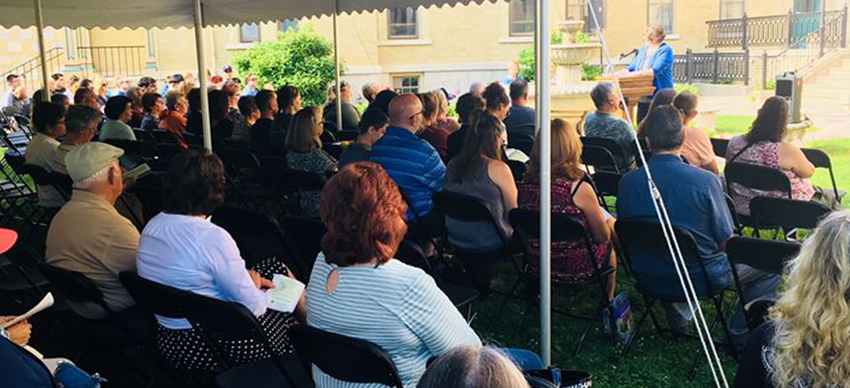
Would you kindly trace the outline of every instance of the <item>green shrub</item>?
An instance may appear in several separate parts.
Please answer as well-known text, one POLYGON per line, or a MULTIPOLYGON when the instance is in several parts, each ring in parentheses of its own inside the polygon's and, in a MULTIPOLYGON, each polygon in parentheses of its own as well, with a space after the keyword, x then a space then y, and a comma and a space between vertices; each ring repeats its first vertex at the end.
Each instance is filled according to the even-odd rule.
MULTIPOLYGON (((528 82, 534 81, 535 77, 536 62, 535 53, 536 51, 534 45, 520 52, 518 61, 520 66, 519 75, 528 82)), ((555 45, 563 44, 563 36, 561 32, 557 31, 553 31, 550 37, 550 44, 555 45)), ((576 37, 581 39, 581 36, 576 37)))
POLYGON ((259 78, 259 84, 271 83, 277 88, 287 85, 297 86, 301 91, 304 106, 312 106, 325 104, 327 88, 334 78, 334 62, 332 46, 331 42, 317 34, 309 26, 298 30, 281 34, 277 41, 265 42, 237 56, 234 62, 240 74, 256 74, 259 78))
POLYGON ((602 65, 597 64, 593 64, 584 63, 582 66, 582 81, 591 81, 602 74, 603 70, 602 65))
POLYGON ((680 84, 675 84, 675 89, 677 93, 680 93, 684 91, 687 91, 695 95, 699 95, 700 93, 699 88, 692 84, 688 84, 682 83, 680 84))

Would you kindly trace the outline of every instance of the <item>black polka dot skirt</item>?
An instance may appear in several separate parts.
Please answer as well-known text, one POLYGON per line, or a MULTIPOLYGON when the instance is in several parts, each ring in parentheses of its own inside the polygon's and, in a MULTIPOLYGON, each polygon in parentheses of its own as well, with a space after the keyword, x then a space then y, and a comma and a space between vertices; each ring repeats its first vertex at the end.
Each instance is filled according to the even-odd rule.
MULTIPOLYGON (((223 367, 213 350, 204 340, 197 328, 178 330, 170 329, 158 324, 158 347, 164 358, 172 367, 184 370, 211 370, 223 367)), ((296 325, 297 321, 292 314, 267 309, 266 313, 257 318, 259 323, 269 340, 275 355, 294 352, 288 334, 290 328, 296 325)), ((250 338, 249 340, 227 341, 217 340, 216 348, 222 352, 221 357, 231 366, 239 365, 272 357, 261 343, 250 338)), ((271 279, 274 273, 286 273, 285 268, 276 261, 270 259, 260 263, 254 268, 264 277, 271 279)))

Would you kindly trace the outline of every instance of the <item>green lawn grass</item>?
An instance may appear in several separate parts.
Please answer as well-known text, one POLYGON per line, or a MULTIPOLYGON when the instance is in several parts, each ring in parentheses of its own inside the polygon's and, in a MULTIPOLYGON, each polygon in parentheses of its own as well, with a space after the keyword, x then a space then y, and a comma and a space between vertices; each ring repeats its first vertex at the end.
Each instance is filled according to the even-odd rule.
POLYGON ((710 137, 714 137, 721 136, 726 137, 743 133, 749 128, 755 118, 754 116, 730 115, 717 116, 715 123, 715 127, 713 131, 711 129, 709 132, 710 137))
MULTIPOLYGON (((829 155, 832 163, 836 182, 838 187, 847 190, 850 186, 850 138, 816 141, 808 143, 806 147, 821 149, 829 155)), ((811 180, 812 183, 823 188, 832 188, 828 170, 824 169, 818 169, 811 180)))

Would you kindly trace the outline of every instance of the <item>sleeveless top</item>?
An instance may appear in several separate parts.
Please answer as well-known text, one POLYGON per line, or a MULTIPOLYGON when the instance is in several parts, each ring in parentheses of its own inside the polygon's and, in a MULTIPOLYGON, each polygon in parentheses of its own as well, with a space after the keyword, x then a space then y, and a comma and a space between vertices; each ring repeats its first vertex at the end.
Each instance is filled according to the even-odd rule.
POLYGON ((513 234, 513 230, 509 223, 507 210, 501 190, 489 177, 488 163, 481 163, 471 176, 460 178, 453 173, 451 161, 444 181, 443 190, 455 193, 462 194, 478 198, 489 210, 496 220, 499 230, 495 230, 489 222, 463 222, 446 216, 446 225, 448 232, 448 238, 451 243, 461 248, 478 251, 485 251, 497 248, 502 245, 502 237, 508 242, 513 234))
MULTIPOLYGON (((582 240, 574 240, 565 242, 553 242, 551 248, 551 258, 552 280, 556 282, 567 283, 574 283, 586 281, 594 275, 595 270, 588 258, 588 251, 586 243, 582 240)), ((552 179, 551 190, 551 210, 553 214, 564 214, 574 217, 589 232, 589 224, 586 216, 582 210, 575 204, 573 196, 578 187, 579 183, 574 187, 572 181, 565 177, 557 177, 552 179)), ((539 211, 540 196, 540 185, 536 183, 524 183, 519 186, 519 208, 534 211, 539 211)), ((526 252, 532 273, 539 274, 540 241, 535 239, 526 241, 526 252)), ((607 244, 592 243, 592 256, 594 265, 600 266, 607 261, 608 250, 607 244)))
MULTIPOLYGON (((732 162, 744 163, 762 166, 779 170, 785 174, 790 180, 792 198, 796 200, 809 201, 815 194, 814 188, 808 179, 802 178, 789 170, 781 169, 779 161, 780 142, 758 142, 741 152, 747 145, 745 135, 739 135, 731 139, 725 155, 727 163, 732 162), (740 153, 736 159, 730 160, 740 153)), ((748 188, 732 183, 730 193, 739 214, 749 215, 749 201, 756 196, 763 196, 777 198, 785 197, 784 193, 777 191, 762 191, 748 188)))

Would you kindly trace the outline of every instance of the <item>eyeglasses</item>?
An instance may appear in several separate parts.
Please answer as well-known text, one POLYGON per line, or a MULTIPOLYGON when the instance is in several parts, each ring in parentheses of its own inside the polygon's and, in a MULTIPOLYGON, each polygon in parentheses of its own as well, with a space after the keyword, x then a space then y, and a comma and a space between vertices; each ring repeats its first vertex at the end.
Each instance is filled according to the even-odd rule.
POLYGON ((422 115, 424 114, 424 110, 423 110, 409 117, 408 119, 411 120, 415 119, 417 116, 422 115))

